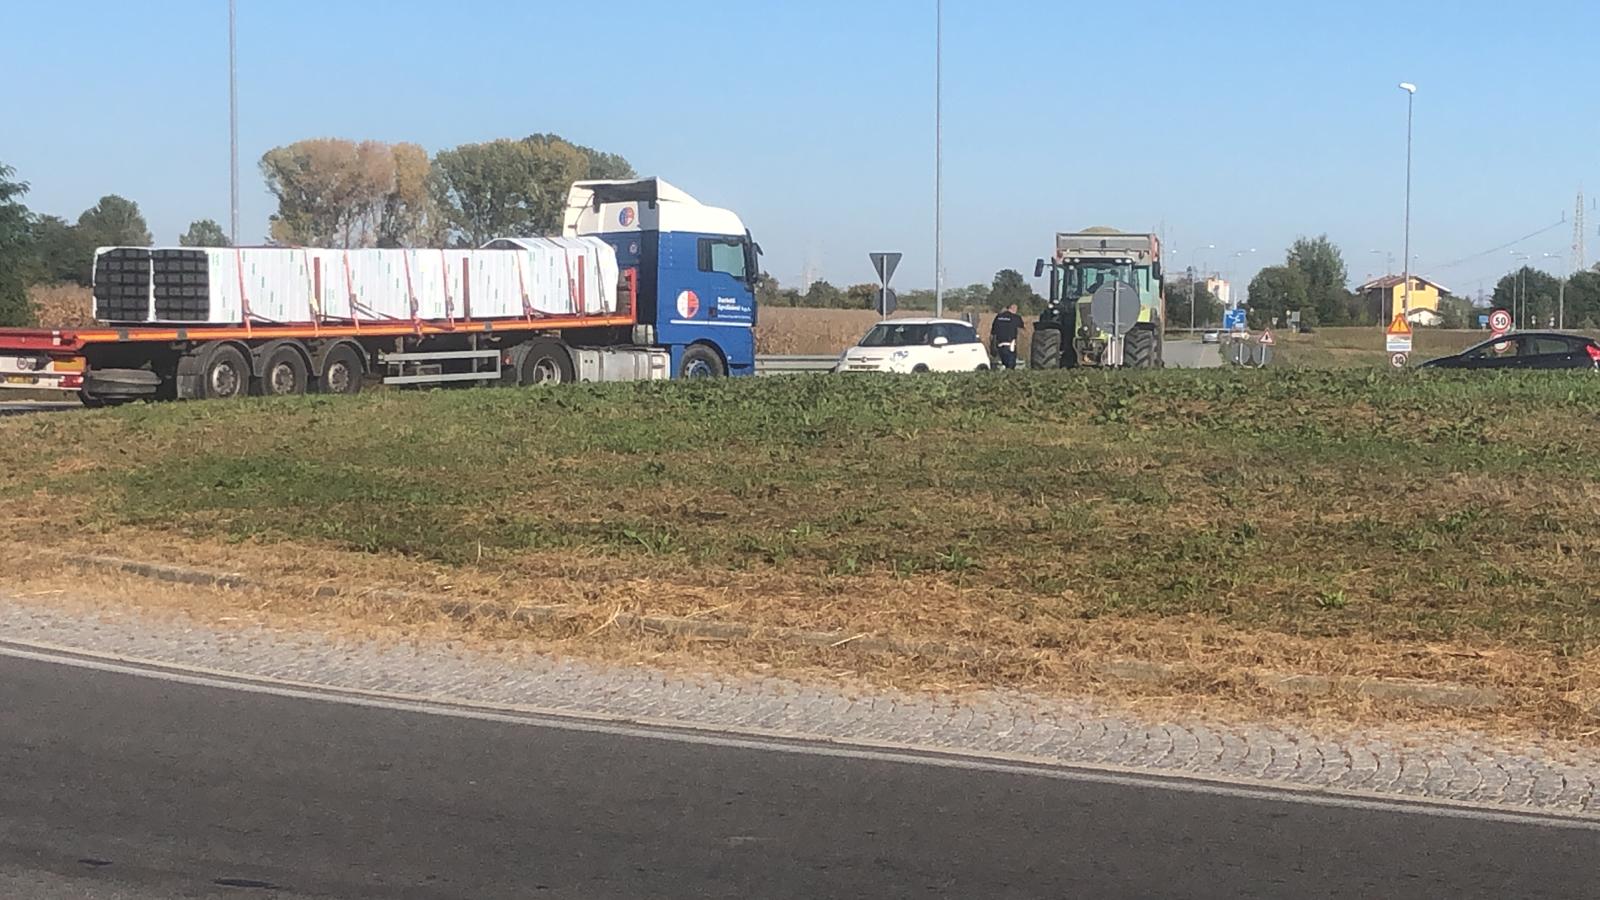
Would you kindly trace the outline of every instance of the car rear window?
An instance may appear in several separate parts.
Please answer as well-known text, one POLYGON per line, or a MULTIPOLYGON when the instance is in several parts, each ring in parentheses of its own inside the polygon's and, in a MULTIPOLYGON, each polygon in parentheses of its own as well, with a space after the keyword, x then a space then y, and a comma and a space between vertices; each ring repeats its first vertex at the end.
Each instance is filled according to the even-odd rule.
POLYGON ((1529 342, 1531 346, 1526 352, 1535 355, 1561 355, 1579 352, 1582 342, 1577 340, 1554 336, 1539 336, 1534 338, 1529 342))

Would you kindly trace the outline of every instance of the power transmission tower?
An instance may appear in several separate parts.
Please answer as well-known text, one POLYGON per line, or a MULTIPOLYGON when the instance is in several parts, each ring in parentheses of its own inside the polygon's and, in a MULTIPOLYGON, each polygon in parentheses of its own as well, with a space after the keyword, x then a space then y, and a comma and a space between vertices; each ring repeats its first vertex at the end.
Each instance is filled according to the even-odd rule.
POLYGON ((1585 212, 1584 195, 1581 187, 1577 196, 1574 229, 1574 243, 1572 249, 1572 271, 1582 271, 1587 268, 1585 248, 1585 212))

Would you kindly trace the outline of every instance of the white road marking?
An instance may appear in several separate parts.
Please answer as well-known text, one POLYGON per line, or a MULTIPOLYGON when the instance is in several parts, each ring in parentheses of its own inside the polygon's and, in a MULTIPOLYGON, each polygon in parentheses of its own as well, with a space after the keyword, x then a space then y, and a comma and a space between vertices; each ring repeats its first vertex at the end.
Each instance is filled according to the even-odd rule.
POLYGON ((193 686, 399 712, 725 748, 901 764, 1226 797, 1236 799, 1471 820, 1525 826, 1600 832, 1600 817, 1419 799, 1388 799, 1358 792, 1181 776, 1157 775, 1112 767, 965 754, 960 751, 815 736, 705 728, 687 724, 529 708, 505 707, 278 680, 8 639, 0 642, 0 656, 193 686))

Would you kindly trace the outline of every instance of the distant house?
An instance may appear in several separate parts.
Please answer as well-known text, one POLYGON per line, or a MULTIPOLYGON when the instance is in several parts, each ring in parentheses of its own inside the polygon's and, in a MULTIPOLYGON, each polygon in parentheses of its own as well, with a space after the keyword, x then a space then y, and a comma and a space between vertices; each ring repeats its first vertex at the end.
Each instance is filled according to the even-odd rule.
MULTIPOLYGON (((1363 298, 1365 308, 1382 324, 1391 321, 1405 309, 1406 279, 1403 275, 1388 275, 1368 282, 1357 289, 1357 294, 1363 298)), ((1411 281, 1409 321, 1416 325, 1431 327, 1442 323, 1440 307, 1442 297, 1451 292, 1446 288, 1420 275, 1411 275, 1411 281)))

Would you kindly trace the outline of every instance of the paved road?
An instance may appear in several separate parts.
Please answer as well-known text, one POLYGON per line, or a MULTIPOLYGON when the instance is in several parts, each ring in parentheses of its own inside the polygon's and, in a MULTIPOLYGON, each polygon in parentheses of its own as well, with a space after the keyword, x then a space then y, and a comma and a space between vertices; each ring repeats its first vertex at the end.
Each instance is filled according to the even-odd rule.
POLYGON ((1224 363, 1217 344, 1204 344, 1199 339, 1189 340, 1170 338, 1163 347, 1164 359, 1168 367, 1179 368, 1220 368, 1224 363))
POLYGON ((112 898, 199 897, 861 897, 1256 896, 1593 897, 1600 830, 1545 822, 1451 816, 1060 777, 1059 770, 941 765, 927 759, 618 729, 592 730, 549 720, 447 716, 406 708, 376 708, 170 681, 0 656, 0 892, 7 896, 112 898))

